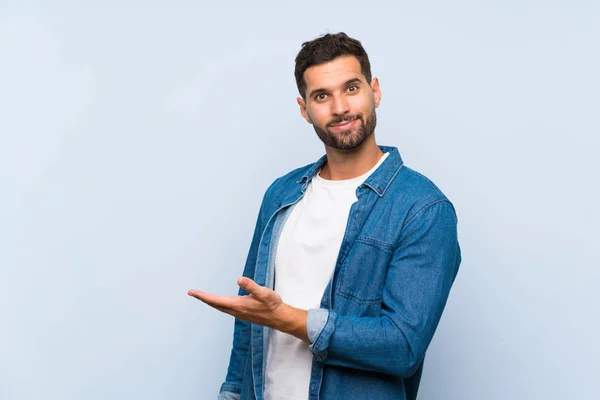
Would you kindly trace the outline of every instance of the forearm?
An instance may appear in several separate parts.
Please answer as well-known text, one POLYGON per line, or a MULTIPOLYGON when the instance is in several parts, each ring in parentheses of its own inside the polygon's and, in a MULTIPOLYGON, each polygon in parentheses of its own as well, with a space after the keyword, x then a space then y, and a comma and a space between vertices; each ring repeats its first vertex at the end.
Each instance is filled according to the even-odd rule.
POLYGON ((384 315, 377 317, 342 316, 329 309, 328 319, 320 334, 310 348, 317 360, 328 364, 357 369, 379 372, 397 376, 407 377, 412 375, 422 361, 428 343, 427 336, 421 330, 422 340, 416 335, 411 335, 403 331, 391 317, 384 315))
POLYGON ((277 316, 274 320, 273 328, 292 335, 308 343, 310 343, 307 332, 307 321, 308 311, 296 308, 284 303, 283 302, 276 314, 277 316))
MULTIPOLYGON (((387 373, 399 376, 411 376, 420 365, 440 320, 461 259, 456 233, 456 219, 451 203, 441 202, 424 210, 404 232, 404 237, 395 249, 388 266, 379 315, 362 316, 350 315, 340 315, 334 310, 310 310, 309 321, 313 313, 327 313, 327 318, 310 348, 317 360, 329 364, 387 373)), ((310 325, 308 331, 314 331, 310 325)))

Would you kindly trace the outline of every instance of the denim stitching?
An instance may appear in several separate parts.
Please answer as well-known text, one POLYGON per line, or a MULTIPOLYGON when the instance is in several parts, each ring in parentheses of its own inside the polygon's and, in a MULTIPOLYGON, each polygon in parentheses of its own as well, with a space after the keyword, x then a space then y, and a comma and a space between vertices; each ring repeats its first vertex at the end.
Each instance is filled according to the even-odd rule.
POLYGON ((394 245, 393 243, 389 243, 373 238, 365 236, 361 236, 356 239, 356 241, 376 247, 384 251, 391 253, 393 249, 394 245))
POLYGON ((415 213, 405 225, 401 231, 400 234, 400 238, 396 244, 396 248, 402 238, 402 235, 407 228, 411 225, 413 221, 422 214, 428 209, 432 207, 433 205, 444 202, 450 204, 452 207, 452 205, 449 200, 445 199, 439 199, 431 202, 422 207, 420 210, 415 213))

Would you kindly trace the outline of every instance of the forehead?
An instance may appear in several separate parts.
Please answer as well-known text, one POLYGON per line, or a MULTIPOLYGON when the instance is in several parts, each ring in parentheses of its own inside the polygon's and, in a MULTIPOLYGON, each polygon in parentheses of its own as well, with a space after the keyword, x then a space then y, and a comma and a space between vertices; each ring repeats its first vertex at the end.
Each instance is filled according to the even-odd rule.
POLYGON ((341 85, 348 80, 354 78, 358 78, 366 82, 366 78, 364 77, 359 61, 353 56, 343 56, 326 63, 313 66, 306 69, 303 76, 307 86, 307 92, 316 88, 329 88, 341 85))

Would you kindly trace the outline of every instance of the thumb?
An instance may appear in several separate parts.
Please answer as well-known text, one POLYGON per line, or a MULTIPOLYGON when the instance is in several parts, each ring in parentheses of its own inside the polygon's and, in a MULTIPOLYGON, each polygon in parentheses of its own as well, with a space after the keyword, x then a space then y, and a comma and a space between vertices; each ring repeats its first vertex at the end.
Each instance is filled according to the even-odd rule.
POLYGON ((263 291, 265 288, 259 285, 251 279, 246 277, 240 277, 237 282, 240 287, 245 290, 251 294, 255 295, 260 297, 263 293, 263 291))

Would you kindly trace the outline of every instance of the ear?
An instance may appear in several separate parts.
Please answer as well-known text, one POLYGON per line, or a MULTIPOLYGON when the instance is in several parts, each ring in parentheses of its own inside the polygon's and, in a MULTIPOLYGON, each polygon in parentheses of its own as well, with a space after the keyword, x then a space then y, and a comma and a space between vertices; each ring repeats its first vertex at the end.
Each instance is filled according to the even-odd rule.
POLYGON ((381 100, 381 92, 379 82, 377 77, 373 78, 370 85, 372 89, 374 97, 374 105, 376 109, 379 105, 381 100))
POLYGON ((298 97, 297 100, 300 110, 302 117, 310 124, 312 124, 312 122, 306 108, 306 104, 305 100, 300 97, 298 97))

